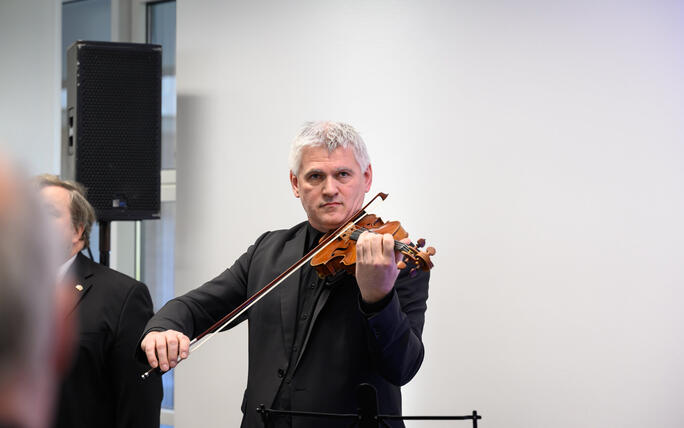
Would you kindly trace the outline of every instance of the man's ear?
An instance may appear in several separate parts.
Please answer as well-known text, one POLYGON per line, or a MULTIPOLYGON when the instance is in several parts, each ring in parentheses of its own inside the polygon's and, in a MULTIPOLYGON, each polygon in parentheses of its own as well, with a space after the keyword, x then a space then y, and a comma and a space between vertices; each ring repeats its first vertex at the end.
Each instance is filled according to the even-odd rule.
POLYGON ((373 176, 371 163, 370 165, 370 162, 364 174, 365 186, 365 190, 366 194, 370 189, 372 184, 372 176, 373 176))
POLYGON ((75 240, 76 241, 71 243, 73 244, 77 244, 76 243, 83 240, 83 235, 85 228, 83 224, 79 224, 75 229, 76 233, 75 236, 79 238, 74 238, 75 240))
POLYGON ((298 178, 296 175, 295 176, 291 170, 290 172, 290 182, 292 187, 293 193, 296 198, 300 197, 299 191, 299 187, 298 178))

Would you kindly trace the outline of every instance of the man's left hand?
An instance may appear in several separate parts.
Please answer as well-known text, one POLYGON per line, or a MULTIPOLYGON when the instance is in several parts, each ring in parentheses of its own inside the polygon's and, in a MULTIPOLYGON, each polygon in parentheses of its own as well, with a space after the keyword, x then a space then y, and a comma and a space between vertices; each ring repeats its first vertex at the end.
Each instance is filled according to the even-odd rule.
MULTIPOLYGON (((381 235, 368 232, 364 232, 360 235, 356 244, 356 279, 364 302, 371 304, 379 301, 387 295, 392 289, 399 272, 396 264, 402 259, 402 255, 394 249, 394 239, 392 235, 388 234, 381 235)), ((406 239, 402 241, 410 242, 406 239)))

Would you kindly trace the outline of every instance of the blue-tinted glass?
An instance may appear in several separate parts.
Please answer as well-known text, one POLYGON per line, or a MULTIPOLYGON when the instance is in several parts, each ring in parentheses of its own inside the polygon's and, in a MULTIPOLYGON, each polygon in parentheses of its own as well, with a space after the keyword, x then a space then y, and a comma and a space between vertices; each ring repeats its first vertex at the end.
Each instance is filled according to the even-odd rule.
POLYGON ((66 52, 68 47, 74 42, 78 40, 103 41, 111 41, 111 0, 80 0, 78 1, 68 1, 63 3, 62 8, 62 57, 63 61, 62 72, 62 81, 66 80, 67 72, 66 52))
MULTIPOLYGON (((93 260, 99 263, 100 259, 99 242, 99 226, 97 222, 95 222, 92 227, 90 234, 90 242, 89 246, 93 257, 93 260)), ((84 254, 88 255, 88 251, 84 251, 84 254)))
POLYGON ((162 165, 162 169, 175 169, 176 131, 176 80, 175 75, 162 76, 162 165))
MULTIPOLYGON (((162 169, 175 169, 176 127, 176 81, 175 77, 176 5, 175 1, 149 3, 147 7, 147 42, 162 45, 162 169)), ((143 256, 142 279, 150 289, 156 311, 174 296, 175 202, 162 202, 161 220, 143 222, 143 256)), ((162 408, 174 409, 174 372, 172 371, 162 376, 164 393, 162 408)))
POLYGON ((174 255, 176 202, 162 202, 160 220, 142 221, 142 263, 141 280, 149 287, 154 306, 155 313, 168 301, 174 296, 174 255))
POLYGON ((148 43, 158 44, 162 45, 163 49, 162 65, 164 74, 175 74, 176 28, 176 1, 168 1, 166 2, 153 3, 148 5, 148 22, 147 35, 148 43))
POLYGON ((175 73, 176 28, 176 1, 171 1, 148 4, 147 9, 147 42, 162 45, 162 51, 162 169, 175 169, 176 127, 176 96, 175 73))
MULTIPOLYGON (((161 216, 159 220, 142 222, 142 259, 141 280, 149 287, 156 313, 167 301, 174 297, 174 270, 175 212, 175 202, 161 202, 161 216)), ((173 409, 174 397, 173 383, 174 385, 173 370, 162 376, 164 395, 161 407, 168 409, 173 409)))

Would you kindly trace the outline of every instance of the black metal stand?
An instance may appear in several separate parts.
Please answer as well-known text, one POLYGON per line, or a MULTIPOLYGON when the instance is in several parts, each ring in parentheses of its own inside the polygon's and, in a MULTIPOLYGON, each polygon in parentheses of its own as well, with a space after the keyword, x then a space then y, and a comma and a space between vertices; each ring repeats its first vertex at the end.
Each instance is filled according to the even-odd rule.
POLYGON ((358 413, 354 414, 324 413, 268 409, 262 404, 255 410, 260 414, 265 427, 268 428, 273 417, 286 416, 298 416, 316 418, 339 419, 348 419, 351 423, 350 427, 367 428, 377 428, 384 427, 391 428, 385 420, 472 420, 472 424, 473 428, 477 428, 477 421, 483 418, 474 410, 471 415, 465 416, 418 416, 384 415, 378 414, 378 410, 377 395, 375 387, 369 384, 361 384, 357 389, 357 396, 359 404, 358 413))
POLYGON ((111 221, 98 221, 99 225, 99 240, 100 260, 100 264, 105 266, 109 266, 110 240, 110 227, 111 221))

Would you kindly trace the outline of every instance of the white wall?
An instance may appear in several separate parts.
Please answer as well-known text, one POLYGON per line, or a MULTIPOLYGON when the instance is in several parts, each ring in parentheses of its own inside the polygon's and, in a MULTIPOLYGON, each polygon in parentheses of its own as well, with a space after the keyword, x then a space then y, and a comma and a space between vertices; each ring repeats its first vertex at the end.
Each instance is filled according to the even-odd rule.
MULTIPOLYGON (((625 2, 363 1, 239 2, 178 0, 178 170, 177 293, 185 292, 222 271, 264 230, 288 227, 305 217, 288 187, 286 163, 289 143, 303 120, 328 119, 348 121, 363 133, 371 153, 376 179, 372 190, 391 193, 381 208, 385 219, 399 219, 414 237, 424 237, 437 248, 424 336, 427 357, 419 374, 404 390, 405 414, 469 414, 474 408, 484 415, 483 427, 684 426, 684 381, 681 303, 684 299, 684 166, 684 86, 684 10, 679 2, 625 2)), ((176 369, 176 421, 178 428, 237 426, 246 373, 245 327, 219 337, 176 369)), ((440 423, 412 423, 411 427, 436 426, 440 423)))
POLYGON ((0 5, 0 147, 9 152, 26 167, 29 173, 59 172, 60 114, 61 61, 60 57, 61 29, 61 2, 40 0, 1 0, 0 5))

